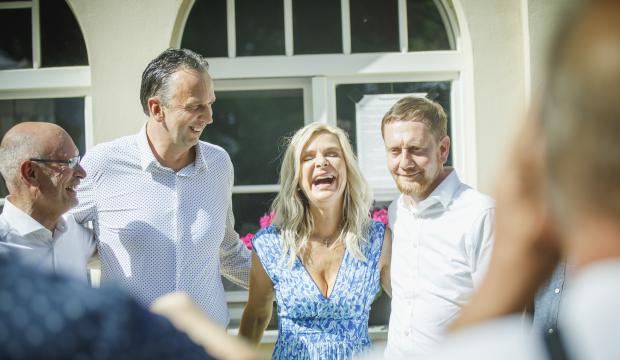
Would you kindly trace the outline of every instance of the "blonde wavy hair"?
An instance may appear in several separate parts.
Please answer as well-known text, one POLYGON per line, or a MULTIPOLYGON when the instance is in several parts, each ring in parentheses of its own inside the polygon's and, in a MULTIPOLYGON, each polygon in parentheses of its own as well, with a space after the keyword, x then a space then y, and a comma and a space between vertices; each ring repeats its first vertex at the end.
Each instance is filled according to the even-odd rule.
POLYGON ((301 168, 301 157, 302 151, 310 139, 316 134, 324 132, 336 135, 342 150, 347 172, 347 182, 345 188, 342 212, 343 222, 337 238, 343 241, 348 251, 356 258, 366 260, 361 250, 361 243, 366 241, 365 237, 370 226, 370 210, 372 203, 372 193, 368 184, 362 175, 347 136, 340 128, 321 123, 312 123, 298 130, 289 141, 283 157, 279 181, 281 188, 279 193, 273 202, 272 209, 276 214, 273 223, 279 230, 283 245, 282 259, 288 258, 288 265, 292 266, 296 258, 308 243, 315 224, 310 211, 308 200, 303 192, 299 188, 301 168))

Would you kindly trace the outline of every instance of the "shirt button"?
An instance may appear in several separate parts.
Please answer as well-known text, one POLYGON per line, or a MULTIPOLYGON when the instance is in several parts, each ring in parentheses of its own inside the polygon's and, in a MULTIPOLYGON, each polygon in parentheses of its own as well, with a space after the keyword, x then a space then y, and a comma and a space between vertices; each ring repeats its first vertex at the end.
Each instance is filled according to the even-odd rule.
POLYGON ((553 328, 549 328, 548 330, 548 334, 553 334, 554 333, 554 329, 553 328))
POLYGON ((554 290, 555 294, 559 294, 560 293, 560 289, 559 288, 555 288, 554 290))
POLYGON ((405 330, 404 333, 405 336, 409 336, 410 333, 409 330, 405 330))

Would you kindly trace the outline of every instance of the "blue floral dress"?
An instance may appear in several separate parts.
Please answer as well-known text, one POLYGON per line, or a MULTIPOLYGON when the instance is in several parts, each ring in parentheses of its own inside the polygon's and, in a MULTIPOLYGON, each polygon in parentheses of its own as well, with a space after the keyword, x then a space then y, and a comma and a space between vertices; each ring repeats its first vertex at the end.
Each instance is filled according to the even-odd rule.
POLYGON ((282 246, 278 231, 273 225, 261 230, 253 239, 253 246, 264 268, 274 285, 279 321, 279 333, 272 359, 346 359, 369 348, 371 344, 368 334, 368 322, 370 307, 380 288, 380 275, 378 265, 383 242, 385 227, 382 223, 373 221, 366 240, 360 248, 366 257, 366 261, 358 260, 345 250, 341 265, 329 297, 324 296, 300 260, 296 258, 293 267, 289 267, 286 258, 282 260, 282 246))

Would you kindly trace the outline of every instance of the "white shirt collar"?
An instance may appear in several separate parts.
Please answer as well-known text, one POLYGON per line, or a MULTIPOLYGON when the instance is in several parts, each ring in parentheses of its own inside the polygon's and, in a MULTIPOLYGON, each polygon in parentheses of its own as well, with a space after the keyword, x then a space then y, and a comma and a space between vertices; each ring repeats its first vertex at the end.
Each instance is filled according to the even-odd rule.
POLYGON ((442 209, 446 210, 452 201, 455 193, 461 183, 455 170, 451 170, 449 174, 431 193, 427 198, 418 203, 416 207, 410 206, 405 200, 405 196, 401 194, 399 201, 401 206, 417 214, 421 214, 438 204, 441 205, 442 209))
MULTIPOLYGON (((50 231, 37 221, 23 211, 12 204, 9 199, 10 196, 5 199, 2 215, 12 228, 14 228, 21 237, 36 232, 44 232, 52 238, 52 232, 50 231)), ((67 228, 65 220, 61 217, 59 219, 55 230, 59 232, 65 232, 67 228)))
MULTIPOLYGON (((141 166, 144 171, 149 171, 157 167, 162 168, 162 166, 155 157, 149 145, 146 129, 146 122, 136 136, 136 141, 139 152, 141 166)), ((207 169, 207 164, 202 149, 199 145, 195 145, 196 153, 196 158, 193 164, 191 164, 187 167, 181 170, 180 173, 186 173, 182 170, 188 169, 190 173, 194 172, 190 170, 193 166, 195 172, 202 171, 207 169)))

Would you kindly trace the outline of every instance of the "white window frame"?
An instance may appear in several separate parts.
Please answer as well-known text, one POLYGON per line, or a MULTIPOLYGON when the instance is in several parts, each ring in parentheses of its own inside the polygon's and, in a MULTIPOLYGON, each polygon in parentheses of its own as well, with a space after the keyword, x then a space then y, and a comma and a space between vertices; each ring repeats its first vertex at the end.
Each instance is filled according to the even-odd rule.
MULTIPOLYGON (((351 53, 351 42, 349 9, 351 0, 341 0, 343 54, 293 55, 294 42, 292 20, 292 0, 282 0, 284 5, 285 55, 236 57, 236 38, 234 18, 235 0, 227 0, 228 57, 209 58, 211 75, 218 80, 237 80, 241 82, 261 82, 265 79, 282 78, 301 78, 310 80, 311 120, 335 124, 336 120, 335 86, 342 83, 440 81, 451 81, 451 135, 454 166, 463 180, 473 186, 477 186, 475 122, 474 118, 472 62, 468 34, 460 31, 457 15, 463 17, 458 0, 433 0, 446 27, 449 43, 454 50, 408 52, 408 36, 406 0, 398 0, 399 18, 399 52, 381 53, 351 53)), ((180 24, 184 25, 193 5, 193 0, 181 15, 180 24)), ((183 29, 177 32, 176 46, 180 46, 183 29)))
MULTIPOLYGON (((214 85, 216 92, 216 97, 219 92, 234 91, 250 91, 273 90, 301 89, 303 93, 304 115, 304 124, 310 123, 312 118, 311 99, 311 83, 309 79, 301 78, 262 78, 260 79, 230 79, 226 80, 218 79, 214 79, 214 85)), ((280 190, 279 184, 256 184, 254 185, 243 185, 233 186, 232 193, 237 194, 266 193, 274 193, 280 190)))
MULTIPOLYGON (((31 9, 32 13, 31 17, 32 21, 33 68, 0 70, 0 100, 39 99, 57 98, 84 97, 84 117, 85 145, 87 150, 94 145, 93 134, 91 79, 90 66, 73 66, 41 68, 41 62, 39 0, 17 1, 0 3, 0 11, 7 9, 31 9)), ((4 200, 0 200, 1 205, 4 200)))
POLYGON ((90 66, 73 66, 41 68, 41 42, 39 4, 41 0, 32 0, 30 1, 16 1, 0 3, 0 10, 17 9, 31 9, 33 67, 25 69, 18 69, 0 70, 0 100, 32 99, 78 97, 84 97, 85 101, 85 131, 86 149, 90 148, 93 144, 92 119, 92 102, 90 66))

